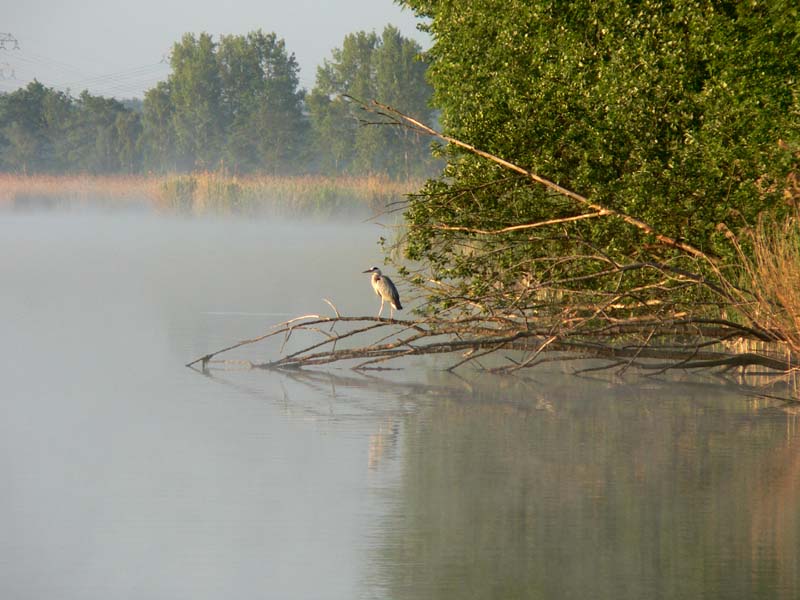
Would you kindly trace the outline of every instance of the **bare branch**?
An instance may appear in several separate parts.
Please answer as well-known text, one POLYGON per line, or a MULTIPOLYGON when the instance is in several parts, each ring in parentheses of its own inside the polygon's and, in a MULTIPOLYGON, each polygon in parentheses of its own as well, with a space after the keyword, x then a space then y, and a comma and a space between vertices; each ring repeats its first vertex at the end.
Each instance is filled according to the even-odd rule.
POLYGON ((552 225, 568 223, 591 218, 595 218, 613 214, 605 209, 598 212, 579 215, 571 217, 552 219, 533 223, 510 226, 494 230, 485 230, 474 228, 455 226, 449 226, 441 224, 432 226, 435 229, 449 231, 458 231, 486 235, 496 235, 516 231, 543 227, 552 225))
POLYGON ((389 106, 373 100, 368 104, 360 101, 350 96, 344 96, 361 105, 365 110, 386 118, 391 119, 397 124, 410 127, 417 131, 440 139, 476 155, 487 159, 509 170, 519 173, 563 196, 567 197, 597 213, 601 212, 618 218, 647 234, 652 236, 662 244, 682 251, 696 258, 701 258, 713 265, 715 261, 700 250, 689 244, 658 232, 653 227, 641 220, 621 212, 596 204, 584 196, 557 184, 526 169, 490 153, 479 149, 467 143, 442 133, 407 115, 389 106))

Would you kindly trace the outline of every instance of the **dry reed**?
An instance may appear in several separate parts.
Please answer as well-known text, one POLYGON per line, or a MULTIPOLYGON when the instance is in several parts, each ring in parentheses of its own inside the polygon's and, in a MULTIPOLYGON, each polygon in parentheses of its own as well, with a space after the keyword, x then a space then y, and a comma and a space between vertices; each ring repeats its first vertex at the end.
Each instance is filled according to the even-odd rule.
POLYGON ((125 207, 146 202, 155 195, 158 185, 155 178, 146 176, 126 175, 27 175, 0 173, 0 208, 28 209, 77 208, 92 206, 125 207))
POLYGON ((215 215, 228 214, 291 216, 311 215, 326 216, 341 213, 362 213, 379 211, 421 187, 422 181, 400 181, 381 176, 271 176, 265 175, 233 176, 213 171, 188 174, 149 175, 34 175, 0 174, 0 209, 63 209, 91 207, 113 209, 138 205, 169 214, 215 215))
POLYGON ((751 238, 753 250, 752 257, 746 259, 746 272, 750 280, 750 287, 756 300, 750 309, 752 318, 766 328, 773 331, 796 353, 800 353, 800 218, 796 215, 787 219, 782 223, 776 223, 763 219, 751 233, 751 238))

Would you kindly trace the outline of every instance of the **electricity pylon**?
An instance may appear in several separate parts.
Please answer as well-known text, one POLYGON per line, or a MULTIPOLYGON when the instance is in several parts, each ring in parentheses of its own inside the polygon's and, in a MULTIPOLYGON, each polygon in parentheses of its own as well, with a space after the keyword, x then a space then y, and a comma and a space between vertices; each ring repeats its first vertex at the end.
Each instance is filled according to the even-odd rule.
POLYGON ((9 33, 0 32, 0 50, 8 50, 6 49, 18 50, 20 49, 19 42, 13 34, 9 33))

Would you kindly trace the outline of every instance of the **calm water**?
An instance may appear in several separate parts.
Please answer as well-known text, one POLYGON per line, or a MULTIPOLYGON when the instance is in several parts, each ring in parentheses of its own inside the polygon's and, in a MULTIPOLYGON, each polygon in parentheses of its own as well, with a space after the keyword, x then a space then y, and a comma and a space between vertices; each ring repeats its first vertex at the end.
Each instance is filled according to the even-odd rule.
MULTIPOLYGON (((242 371, 215 371, 208 377, 182 366, 192 358, 263 331, 272 324, 298 314, 330 311, 321 299, 328 298, 347 314, 371 314, 378 309, 363 270, 381 261, 375 239, 384 232, 372 225, 278 224, 114 216, 0 215, 0 411, 0 458, 4 472, 0 504, 0 597, 14 599, 181 599, 254 598, 319 599, 608 598, 798 598, 800 586, 800 420, 789 411, 697 377, 688 382, 576 378, 556 368, 532 373, 530 378, 452 377, 423 362, 376 379, 338 369, 305 377, 242 371)), ((275 348, 250 348, 244 355, 264 359, 275 348)))

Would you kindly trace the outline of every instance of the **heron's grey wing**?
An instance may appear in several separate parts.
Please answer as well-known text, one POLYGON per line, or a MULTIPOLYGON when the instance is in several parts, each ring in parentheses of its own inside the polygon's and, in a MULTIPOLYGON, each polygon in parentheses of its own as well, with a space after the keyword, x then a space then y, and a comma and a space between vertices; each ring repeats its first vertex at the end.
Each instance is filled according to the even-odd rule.
POLYGON ((383 280, 384 280, 387 286, 392 303, 396 309, 403 309, 400 301, 399 293, 396 287, 389 277, 383 276, 383 280))

